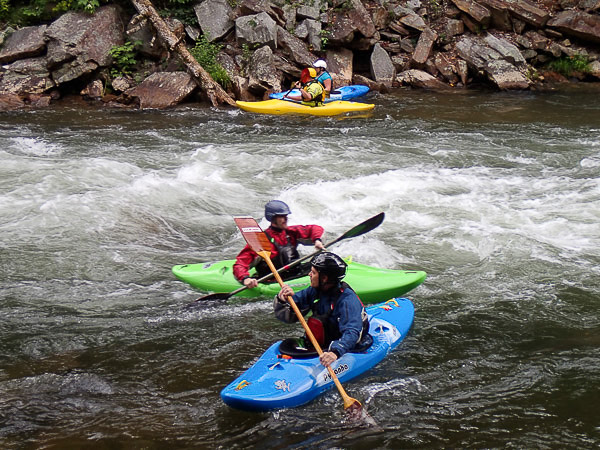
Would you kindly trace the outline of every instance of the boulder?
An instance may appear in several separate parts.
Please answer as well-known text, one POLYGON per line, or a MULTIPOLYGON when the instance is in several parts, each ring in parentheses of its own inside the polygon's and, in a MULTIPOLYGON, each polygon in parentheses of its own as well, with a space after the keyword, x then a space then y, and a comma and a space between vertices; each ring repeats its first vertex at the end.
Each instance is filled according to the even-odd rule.
POLYGON ((193 7, 200 27, 204 35, 211 41, 219 40, 235 27, 235 23, 230 18, 232 11, 230 4, 227 0, 205 0, 193 7))
POLYGON ((46 48, 46 43, 44 39, 44 34, 47 28, 46 24, 41 26, 33 26, 20 29, 10 34, 5 40, 4 44, 0 50, 0 64, 4 64, 13 62, 17 60, 31 58, 42 55, 46 48))
POLYGON ((381 82, 389 86, 391 86, 395 76, 395 67, 390 57, 384 48, 379 43, 374 46, 370 59, 370 69, 372 77, 376 82, 381 82))
POLYGON ((63 15, 50 25, 46 30, 48 66, 57 85, 68 82, 81 76, 89 74, 99 68, 108 66, 113 62, 109 51, 115 46, 121 46, 124 42, 124 26, 120 16, 120 8, 114 5, 110 5, 98 9, 94 14, 79 12, 69 12, 63 15))
POLYGON ((522 66, 526 65, 526 62, 516 46, 504 39, 499 39, 493 35, 488 33, 483 38, 483 42, 489 46, 492 49, 498 52, 501 56, 501 58, 517 66, 522 66))
POLYGON ((4 71, 0 76, 0 93, 25 94, 40 94, 52 89, 55 85, 47 68, 47 61, 45 57, 39 57, 15 61, 11 64, 4 67, 4 71))
POLYGON ((22 98, 16 94, 8 93, 4 94, 0 93, 0 111, 8 111, 22 109, 25 105, 25 104, 22 98))
POLYGON ((491 19, 491 14, 489 10, 485 7, 474 1, 470 0, 452 0, 458 9, 467 14, 476 22, 486 28, 489 24, 491 19))
POLYGON ((415 69, 410 69, 397 75, 396 80, 402 84, 425 89, 450 89, 447 85, 426 72, 415 69))
POLYGON ((411 59, 411 67, 418 68, 423 68, 431 53, 434 44, 437 38, 437 33, 427 27, 421 34, 417 43, 417 45, 411 59))
POLYGON ((240 45, 246 44, 255 47, 267 45, 273 49, 277 48, 278 25, 267 13, 263 12, 258 14, 239 17, 235 22, 236 38, 240 45))
POLYGON ((309 51, 305 42, 292 35, 281 26, 277 26, 277 40, 279 45, 290 58, 295 62, 303 66, 311 66, 312 64, 317 58, 314 54, 309 51))
POLYGON ((560 12, 552 19, 548 21, 547 26, 557 29, 567 35, 575 37, 585 41, 596 43, 600 43, 600 16, 574 10, 570 10, 560 12))
POLYGON ((467 63, 477 71, 485 73, 490 81, 496 84, 498 88, 503 90, 510 89, 526 89, 530 87, 530 81, 524 74, 525 69, 524 58, 513 45, 503 39, 498 39, 488 34, 483 37, 478 37, 464 36, 456 45, 457 52, 467 63), (517 63, 521 68, 516 67, 512 62, 515 58, 519 61, 517 63))
POLYGON ((102 81, 98 80, 94 80, 87 85, 79 94, 90 99, 97 100, 101 99, 104 94, 104 87, 102 81))
POLYGON ((254 52, 250 61, 248 72, 248 89, 252 92, 260 95, 266 92, 278 92, 282 90, 281 81, 281 72, 275 67, 273 53, 270 47, 264 46, 254 52))
POLYGON ((434 59, 435 65, 437 69, 441 74, 451 85, 455 85, 458 81, 458 77, 456 73, 456 69, 451 62, 450 58, 449 58, 443 53, 437 53, 434 59))
POLYGON ((352 84, 353 68, 353 53, 350 49, 342 49, 328 50, 326 53, 326 60, 328 64, 328 72, 332 75, 334 88, 340 86, 352 84))
POLYGON ((141 109, 156 108, 165 108, 174 106, 182 101, 186 98, 195 90, 197 85, 188 73, 179 71, 181 72, 159 72, 152 74, 136 87, 126 91, 126 95, 130 97, 137 98, 141 109))
POLYGON ((321 51, 321 22, 310 19, 306 19, 300 23, 296 29, 295 36, 301 39, 305 39, 308 43, 309 48, 310 48, 314 51, 321 51))
MULTIPOLYGON (((231 2, 234 3, 238 3, 239 6, 233 14, 235 20, 238 17, 258 14, 263 12, 269 15, 279 26, 286 26, 286 11, 284 10, 286 5, 280 6, 276 5, 268 0, 241 0, 241 2, 231 2)), ((293 14, 296 15, 296 7, 292 5, 293 7, 293 14)))
POLYGON ((328 30, 329 32, 329 41, 334 45, 342 46, 351 44, 355 38, 359 38, 358 33, 365 38, 372 38, 376 35, 377 31, 369 13, 360 0, 349 0, 350 8, 342 10, 333 9, 330 13, 328 30))

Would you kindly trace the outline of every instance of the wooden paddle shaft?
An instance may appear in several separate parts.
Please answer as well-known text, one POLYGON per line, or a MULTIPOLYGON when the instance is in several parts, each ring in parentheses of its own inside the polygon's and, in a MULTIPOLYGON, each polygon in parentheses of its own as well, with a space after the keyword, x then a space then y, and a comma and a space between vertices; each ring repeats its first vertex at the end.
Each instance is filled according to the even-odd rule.
MULTIPOLYGON (((310 329, 301 312, 291 296, 288 296, 287 300, 291 306, 315 349, 320 356, 324 353, 320 346, 314 335, 310 329)), ((339 391, 344 401, 344 408, 346 409, 354 405, 360 406, 358 400, 349 397, 345 391, 333 369, 329 364, 326 368, 339 391)), ((260 251, 262 252, 257 252, 268 264, 280 286, 283 286, 283 281, 272 262, 270 258, 270 252, 266 251, 260 251)))

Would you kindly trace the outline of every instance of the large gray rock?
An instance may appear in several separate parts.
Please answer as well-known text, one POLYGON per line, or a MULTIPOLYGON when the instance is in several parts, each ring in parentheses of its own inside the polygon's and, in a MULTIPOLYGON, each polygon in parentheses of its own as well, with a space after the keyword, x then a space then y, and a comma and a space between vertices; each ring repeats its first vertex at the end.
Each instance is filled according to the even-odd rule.
POLYGON ((411 59, 411 66, 417 68, 423 68, 431 53, 434 44, 437 38, 437 33, 428 28, 422 32, 417 43, 417 45, 411 59))
POLYGON ((350 0, 350 8, 343 10, 338 10, 334 9, 330 11, 329 25, 327 29, 329 32, 329 41, 334 45, 343 46, 351 43, 356 37, 372 38, 376 36, 377 30, 369 13, 360 0, 350 0))
POLYGON ((293 61, 303 66, 311 66, 312 64, 317 58, 314 54, 309 51, 305 42, 292 35, 279 25, 277 28, 277 40, 279 45, 290 58, 293 61))
POLYGON ((401 24, 419 31, 424 31, 427 27, 427 25, 421 16, 420 16, 413 11, 409 9, 399 6, 393 10, 394 15, 398 17, 401 24))
POLYGON ((137 86, 127 91, 126 94, 130 97, 139 98, 140 109, 157 108, 165 108, 174 106, 182 101, 186 98, 195 90, 197 86, 195 82, 189 74, 185 72, 158 72, 151 75, 137 86))
POLYGON ((489 10, 485 7, 474 1, 470 0, 452 0, 458 9, 469 15, 474 20, 478 23, 485 26, 489 25, 491 18, 491 14, 489 10))
POLYGON ((528 89, 531 83, 524 73, 525 69, 523 56, 517 57, 515 53, 519 53, 515 46, 514 50, 506 50, 514 46, 507 41, 494 38, 487 35, 483 37, 476 37, 464 36, 456 45, 457 52, 467 63, 477 71, 483 72, 487 75, 488 79, 497 85, 499 89, 505 90, 512 89, 528 89), (518 60, 518 64, 523 67, 518 68, 512 62, 516 57, 518 60))
POLYGON ((202 31, 209 41, 214 41, 221 38, 234 28, 235 24, 230 18, 232 12, 232 8, 227 0, 205 0, 201 3, 196 5, 194 8, 198 22, 202 31))
POLYGON ((491 34, 487 34, 483 37, 483 41, 492 49, 499 53, 503 59, 514 65, 519 66, 523 66, 527 63, 518 49, 518 48, 508 41, 504 39, 499 39, 491 34))
POLYGON ((600 16, 573 10, 559 12, 556 17, 547 22, 547 26, 557 29, 566 34, 589 42, 600 43, 600 16))
POLYGON ((109 50, 124 43, 124 26, 120 16, 120 9, 116 6, 110 5, 98 9, 93 15, 81 12, 68 12, 55 21, 47 29, 45 35, 48 40, 47 49, 48 66, 52 73, 52 77, 58 85, 88 74, 99 68, 111 66, 112 60, 109 50))
POLYGON ((301 39, 305 39, 307 41, 310 48, 315 51, 321 51, 321 33, 322 27, 320 21, 310 19, 306 19, 296 27, 296 36, 301 39))
POLYGON ((237 41, 241 44, 247 44, 253 46, 258 46, 267 45, 274 49, 277 48, 277 44, 278 26, 274 20, 265 12, 258 13, 260 14, 239 17, 235 22, 236 36, 237 41))
POLYGON ((402 84, 424 89, 450 89, 447 85, 426 72, 415 69, 411 69, 400 73, 396 78, 402 84))
POLYGON ((370 69, 373 79, 378 82, 382 82, 390 86, 391 86, 395 76, 395 68, 390 57, 384 48, 379 43, 374 46, 370 59, 370 69))
POLYGON ((281 91, 281 72, 277 70, 274 64, 274 56, 271 48, 267 46, 263 46, 254 52, 250 61, 248 73, 249 71, 248 89, 252 92, 259 94, 266 92, 266 91, 277 92, 281 91))
POLYGON ((0 111, 6 111, 22 109, 25 105, 23 100, 20 96, 11 93, 5 94, 0 93, 0 111))
POLYGON ((331 75, 333 79, 333 87, 347 85, 352 84, 353 72, 353 53, 350 49, 339 48, 326 51, 326 59, 328 66, 328 71, 331 75))
POLYGON ((47 25, 26 27, 18 30, 9 35, 6 39, 0 50, 0 64, 6 64, 21 59, 33 58, 42 54, 46 48, 46 43, 44 39, 44 34, 47 28, 47 25))
POLYGON ((0 73, 0 93, 27 94, 40 94, 52 89, 55 85, 47 68, 47 61, 45 57, 20 60, 6 66, 4 71, 0 73))

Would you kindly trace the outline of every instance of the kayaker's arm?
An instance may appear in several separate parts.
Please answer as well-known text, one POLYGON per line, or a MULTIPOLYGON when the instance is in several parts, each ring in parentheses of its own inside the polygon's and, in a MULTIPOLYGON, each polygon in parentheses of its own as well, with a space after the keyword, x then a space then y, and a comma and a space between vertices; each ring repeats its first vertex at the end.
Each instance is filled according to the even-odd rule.
POLYGON ((277 319, 286 323, 293 323, 299 320, 287 300, 287 296, 292 296, 299 309, 303 316, 307 314, 310 309, 306 293, 313 288, 308 288, 295 294, 293 290, 290 286, 284 284, 280 292, 275 296, 274 303, 274 312, 277 319))

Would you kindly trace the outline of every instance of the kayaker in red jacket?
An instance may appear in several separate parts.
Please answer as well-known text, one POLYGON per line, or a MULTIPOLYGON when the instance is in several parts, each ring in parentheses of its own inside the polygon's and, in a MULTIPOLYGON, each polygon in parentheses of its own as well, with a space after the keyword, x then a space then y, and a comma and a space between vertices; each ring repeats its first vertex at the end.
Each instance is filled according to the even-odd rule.
MULTIPOLYGON (((299 258, 297 247, 299 243, 307 245, 313 243, 317 250, 325 249, 321 240, 324 231, 322 227, 315 225, 296 225, 288 226, 287 217, 291 212, 287 204, 279 200, 271 200, 265 206, 265 218, 272 223, 265 231, 272 243, 271 259, 277 269, 299 258)), ((256 267, 258 278, 271 272, 267 265, 247 244, 238 255, 233 266, 233 274, 238 281, 249 288, 255 288, 258 284, 257 278, 248 276, 250 267, 256 267)), ((287 275, 283 271, 282 276, 287 275)))

